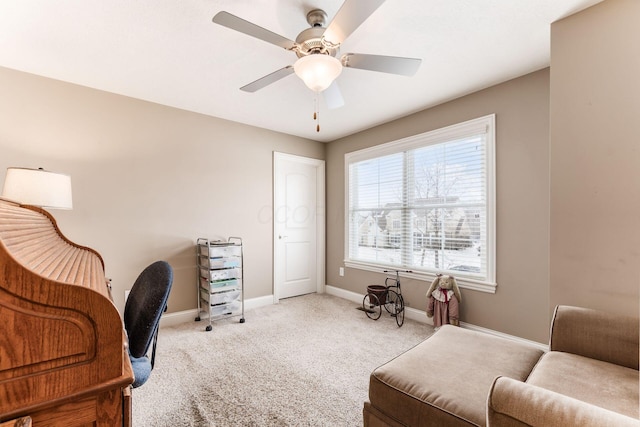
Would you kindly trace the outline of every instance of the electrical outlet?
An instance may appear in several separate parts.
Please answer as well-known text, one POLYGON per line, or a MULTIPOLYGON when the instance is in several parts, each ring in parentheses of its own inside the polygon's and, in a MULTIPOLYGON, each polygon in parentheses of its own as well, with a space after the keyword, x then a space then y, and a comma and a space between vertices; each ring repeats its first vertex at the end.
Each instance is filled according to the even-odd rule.
POLYGON ((341 267, 339 269, 339 274, 340 276, 344 276, 344 269, 345 268, 341 267))

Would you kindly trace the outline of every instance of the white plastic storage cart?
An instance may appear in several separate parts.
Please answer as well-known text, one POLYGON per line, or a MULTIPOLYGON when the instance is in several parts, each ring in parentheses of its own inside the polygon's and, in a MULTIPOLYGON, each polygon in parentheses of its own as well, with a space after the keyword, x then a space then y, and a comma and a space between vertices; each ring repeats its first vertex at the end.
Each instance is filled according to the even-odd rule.
POLYGON ((198 315, 195 320, 200 322, 203 311, 208 314, 209 322, 205 331, 211 331, 213 321, 232 316, 240 316, 240 323, 245 323, 244 312, 243 256, 242 238, 236 237, 229 237, 227 241, 211 240, 204 238, 198 238, 196 247, 197 253, 197 259, 198 281, 197 285, 198 297, 198 315))

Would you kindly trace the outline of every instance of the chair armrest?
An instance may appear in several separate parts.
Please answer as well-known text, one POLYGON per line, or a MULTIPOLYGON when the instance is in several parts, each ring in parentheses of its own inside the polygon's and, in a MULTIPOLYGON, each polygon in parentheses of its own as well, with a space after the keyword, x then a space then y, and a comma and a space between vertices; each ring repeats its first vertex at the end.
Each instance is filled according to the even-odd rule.
POLYGON ((541 427, 635 427, 640 426, 640 421, 626 416, 579 400, 542 388, 506 377, 497 377, 494 381, 490 390, 487 402, 487 427, 514 427, 518 426, 541 427))
POLYGON ((639 354, 639 340, 640 330, 638 318, 629 317, 590 309, 560 305, 556 307, 551 326, 550 350, 566 352, 631 368, 638 370, 639 354))

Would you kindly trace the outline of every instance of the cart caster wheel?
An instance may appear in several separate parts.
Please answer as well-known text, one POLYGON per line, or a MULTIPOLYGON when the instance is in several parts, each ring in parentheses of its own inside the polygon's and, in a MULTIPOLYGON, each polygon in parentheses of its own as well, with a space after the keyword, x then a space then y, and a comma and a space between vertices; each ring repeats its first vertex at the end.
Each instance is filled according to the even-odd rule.
POLYGON ((198 315, 195 319, 196 323, 197 322, 201 321, 200 315, 199 317, 198 315))
POLYGON ((212 326, 211 325, 207 325, 209 326, 206 326, 205 330, 207 331, 211 331, 212 330, 212 326))
POLYGON ((245 323, 245 318, 241 318, 239 321, 239 323, 245 323))

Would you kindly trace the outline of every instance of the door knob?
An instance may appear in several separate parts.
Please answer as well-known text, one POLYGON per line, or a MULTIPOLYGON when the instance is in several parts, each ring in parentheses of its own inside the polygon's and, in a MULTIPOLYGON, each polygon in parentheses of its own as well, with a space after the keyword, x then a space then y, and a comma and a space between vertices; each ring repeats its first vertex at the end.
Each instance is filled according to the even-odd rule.
POLYGON ((289 236, 283 235, 279 235, 279 239, 287 238, 289 236))

